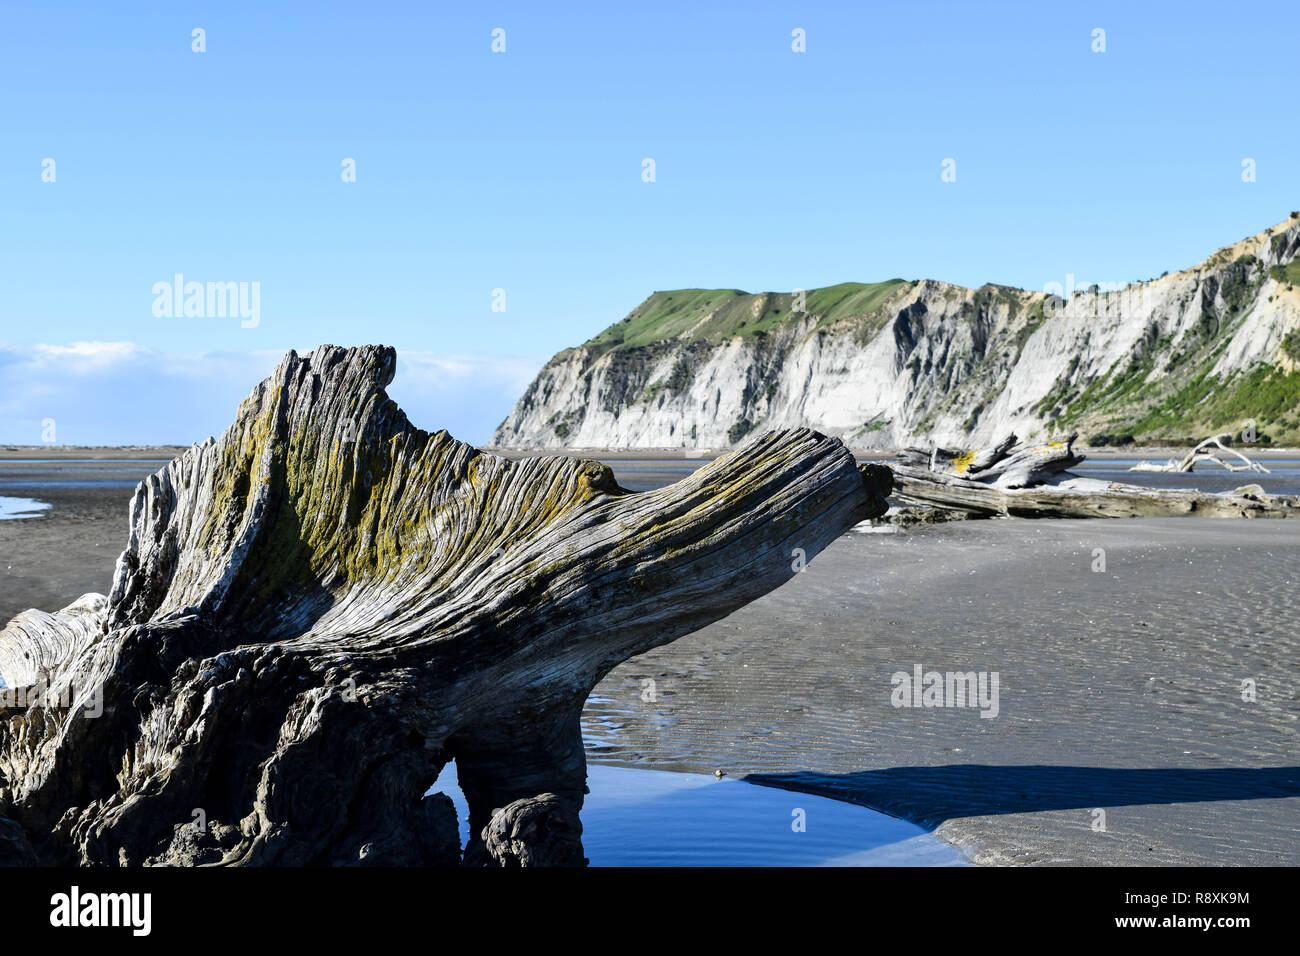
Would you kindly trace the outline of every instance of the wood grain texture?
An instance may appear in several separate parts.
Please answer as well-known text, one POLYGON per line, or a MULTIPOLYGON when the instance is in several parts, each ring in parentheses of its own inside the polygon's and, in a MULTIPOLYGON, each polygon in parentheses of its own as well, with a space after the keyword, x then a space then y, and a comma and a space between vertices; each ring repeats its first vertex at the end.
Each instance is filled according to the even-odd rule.
POLYGON ((959 451, 936 447, 929 450, 914 448, 905 449, 898 454, 899 463, 912 469, 923 468, 937 475, 986 484, 1003 489, 1025 488, 1044 484, 1084 460, 1084 456, 1075 453, 1072 447, 1078 432, 1072 432, 1067 435, 1041 444, 1020 448, 1015 433, 1008 434, 987 449, 959 451))
POLYGON ((601 463, 555 456, 510 461, 413 426, 384 392, 396 369, 393 349, 321 347, 302 357, 293 352, 245 399, 228 431, 187 451, 140 485, 131 501, 128 539, 107 598, 92 595, 59 613, 25 612, 0 633, 0 671, 10 685, 44 680, 50 702, 10 708, 0 725, 0 809, 11 859, 66 864, 286 865, 455 864, 461 857, 454 811, 445 795, 422 796, 447 762, 455 758, 475 834, 465 858, 500 865, 581 862, 574 850, 586 774, 578 717, 589 690, 617 663, 717 620, 792 577, 795 549, 809 559, 854 523, 885 512, 889 470, 859 468, 840 442, 805 429, 763 434, 668 488, 636 494, 624 491, 601 463))

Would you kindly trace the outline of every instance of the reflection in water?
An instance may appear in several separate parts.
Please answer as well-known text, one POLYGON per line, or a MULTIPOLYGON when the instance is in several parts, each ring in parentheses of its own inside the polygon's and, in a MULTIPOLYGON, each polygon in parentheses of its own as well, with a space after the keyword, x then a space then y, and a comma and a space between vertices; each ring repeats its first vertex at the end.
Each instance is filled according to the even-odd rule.
MULTIPOLYGON (((914 824, 859 806, 831 799, 760 786, 742 780, 596 764, 588 766, 588 793, 581 813, 584 851, 592 866, 954 866, 967 864, 961 852, 914 824)), ((454 763, 447 766, 432 789, 452 796, 460 822, 462 846, 468 839, 468 807, 456 781, 454 763)))
POLYGON ((6 497, 0 495, 0 520, 42 517, 42 512, 51 507, 49 503, 43 502, 28 498, 6 497))
POLYGON ((1246 485, 1257 484, 1270 494, 1281 495, 1300 495, 1300 462, 1293 460, 1262 460, 1262 464, 1269 469, 1269 474, 1245 471, 1233 472, 1212 463, 1199 463, 1195 471, 1188 473, 1166 472, 1133 472, 1128 469, 1142 460, 1162 462, 1164 459, 1090 459, 1070 470, 1077 476, 1154 488, 1193 489, 1208 493, 1217 493, 1234 490, 1246 485))

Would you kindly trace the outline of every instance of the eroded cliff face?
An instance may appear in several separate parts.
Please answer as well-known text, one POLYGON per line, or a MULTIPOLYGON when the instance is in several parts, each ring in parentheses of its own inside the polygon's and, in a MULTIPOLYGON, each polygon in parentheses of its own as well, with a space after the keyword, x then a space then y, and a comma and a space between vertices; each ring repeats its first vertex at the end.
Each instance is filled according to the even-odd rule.
POLYGON ((984 444, 1011 430, 1030 440, 1073 427, 1086 437, 1130 435, 1151 441, 1253 427, 1274 441, 1296 441, 1300 434, 1300 218, 1293 219, 1219 251, 1196 267, 1115 291, 1085 290, 1068 299, 988 284, 977 291, 931 280, 840 286, 799 294, 746 294, 730 289, 655 293, 633 313, 581 347, 560 352, 546 365, 493 437, 492 445, 508 448, 719 448, 735 444, 756 429, 808 426, 862 448, 923 442, 984 444))

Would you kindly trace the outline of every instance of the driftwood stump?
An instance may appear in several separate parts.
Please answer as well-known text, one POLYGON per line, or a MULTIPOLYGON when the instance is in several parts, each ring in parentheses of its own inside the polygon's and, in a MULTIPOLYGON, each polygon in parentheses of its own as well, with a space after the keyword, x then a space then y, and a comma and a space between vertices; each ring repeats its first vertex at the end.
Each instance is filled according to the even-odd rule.
POLYGON ((130 505, 130 531, 108 598, 91 594, 56 614, 26 611, 0 633, 0 665, 10 703, 0 721, 0 862, 87 865, 268 865, 455 864, 462 860, 454 808, 445 794, 423 795, 446 763, 455 758, 475 836, 463 854, 468 862, 513 865, 583 862, 578 818, 586 783, 579 714, 590 689, 616 664, 721 618, 792 577, 794 549, 809 558, 858 521, 885 512, 889 470, 858 467, 841 443, 805 429, 762 435, 669 488, 632 495, 600 463, 552 456, 510 461, 413 427, 384 391, 395 371, 393 349, 320 347, 304 358, 293 353, 241 404, 234 424, 219 438, 193 447, 140 485, 130 505))

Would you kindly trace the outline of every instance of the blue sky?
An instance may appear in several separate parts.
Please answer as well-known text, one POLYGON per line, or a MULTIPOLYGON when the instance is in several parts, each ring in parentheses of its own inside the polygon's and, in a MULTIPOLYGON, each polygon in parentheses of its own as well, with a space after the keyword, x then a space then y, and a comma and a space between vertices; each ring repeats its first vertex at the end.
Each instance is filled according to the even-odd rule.
POLYGON ((779 290, 900 277, 1034 287, 1065 280, 1124 282, 1183 267, 1300 209, 1300 129, 1293 119, 1300 13, 1294 1, 1237 8, 1195 3, 681 3, 564 5, 392 3, 79 4, 4 0, 0 16, 0 443, 38 444, 47 417, 63 443, 191 442, 222 429, 239 400, 288 348, 384 341, 406 356, 391 392, 418 424, 484 442, 545 358, 600 331, 656 289, 705 286, 779 290), (189 281, 259 283, 259 321, 154 315, 154 284, 180 273, 189 281), (806 53, 791 51, 793 29, 806 31, 806 53), (493 29, 505 29, 505 53, 491 51, 493 29), (206 53, 192 52, 193 29, 205 30, 206 53), (355 160, 356 182, 342 182, 343 160, 355 160), (1255 160, 1256 182, 1241 181, 1245 158, 1255 160), (505 289, 505 312, 492 311, 493 289, 505 289), (655 160, 655 182, 642 181, 643 159, 655 160), (42 182, 43 160, 54 159, 55 182, 42 182), (947 158, 956 161, 956 182, 940 177, 947 158), (1092 52, 1096 28, 1105 30, 1105 53, 1092 52))

